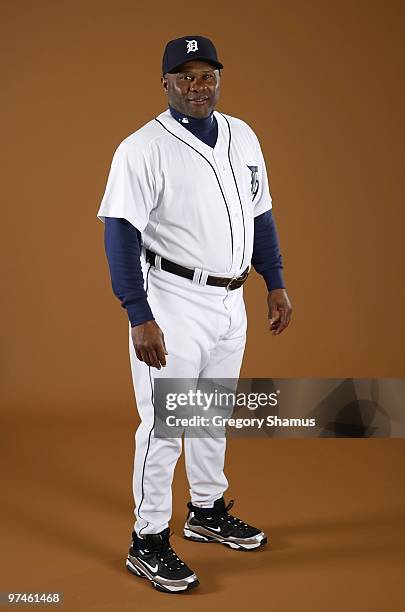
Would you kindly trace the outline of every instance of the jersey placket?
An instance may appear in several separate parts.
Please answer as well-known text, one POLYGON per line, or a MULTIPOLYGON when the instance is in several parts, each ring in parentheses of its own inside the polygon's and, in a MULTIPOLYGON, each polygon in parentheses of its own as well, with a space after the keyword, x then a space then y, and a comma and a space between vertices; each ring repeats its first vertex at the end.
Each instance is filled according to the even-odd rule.
POLYGON ((221 113, 215 112, 218 123, 218 139, 214 149, 208 146, 183 127, 171 116, 169 111, 166 111, 156 118, 167 130, 201 154, 211 165, 221 186, 223 199, 228 211, 233 244, 231 262, 231 269, 226 273, 237 277, 243 270, 243 265, 246 237, 242 210, 228 154, 229 141, 230 137, 226 121, 221 113))
POLYGON ((228 155, 228 141, 225 146, 215 148, 212 153, 214 163, 216 167, 217 171, 228 206, 230 212, 233 235, 234 245, 231 274, 238 276, 242 271, 244 255, 244 242, 246 239, 241 204, 232 171, 228 155))

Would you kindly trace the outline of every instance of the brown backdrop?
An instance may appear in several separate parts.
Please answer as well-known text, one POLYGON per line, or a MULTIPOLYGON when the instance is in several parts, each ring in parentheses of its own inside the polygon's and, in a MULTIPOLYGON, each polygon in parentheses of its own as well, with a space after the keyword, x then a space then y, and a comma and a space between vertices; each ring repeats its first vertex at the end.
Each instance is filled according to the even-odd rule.
POLYGON ((172 11, 164 3, 149 10, 135 2, 41 2, 3 2, 3 43, 7 59, 2 83, 7 95, 3 101, 3 247, 6 261, 3 277, 3 336, 8 374, 4 391, 10 410, 25 405, 87 406, 89 410, 109 410, 109 402, 128 400, 128 368, 125 313, 112 293, 103 248, 103 226, 96 218, 114 148, 125 137, 167 106, 159 80, 162 49, 166 40, 189 31, 203 32, 214 39, 225 64, 219 109, 248 121, 258 133, 266 157, 285 266, 287 285, 294 308, 294 319, 289 330, 276 339, 266 334, 265 285, 253 274, 245 290, 249 317, 249 337, 243 370, 245 376, 404 376, 405 285, 403 281, 403 115, 401 16, 396 3, 309 2, 252 4, 207 4, 203 11, 190 6, 172 11))
MULTIPOLYGON (((75 517, 84 517, 85 509, 66 511, 66 498, 78 493, 95 504, 85 520, 96 529, 112 529, 112 515, 97 516, 97 509, 118 511, 116 504, 106 502, 118 492, 105 493, 100 482, 110 472, 123 500, 115 527, 121 538, 112 556, 121 577, 121 555, 131 519, 129 482, 132 452, 127 433, 137 425, 127 351, 127 318, 111 291, 103 244, 103 226, 96 218, 114 149, 120 141, 166 107, 159 79, 162 50, 167 40, 185 34, 203 34, 214 39, 224 66, 219 110, 244 119, 257 131, 267 161, 274 208, 284 259, 287 284, 294 311, 290 328, 278 338, 267 334, 265 283, 254 274, 245 290, 249 321, 248 340, 242 374, 251 377, 402 377, 405 372, 403 353, 405 301, 403 231, 405 219, 403 202, 404 4, 392 1, 216 2, 177 4, 163 2, 6 0, 1 1, 2 91, 2 222, 3 274, 2 278, 3 404, 7 416, 4 449, 12 469, 7 476, 16 504, 6 508, 6 526, 15 525, 10 546, 15 564, 6 563, 15 588, 23 583, 18 573, 18 545, 21 525, 31 525, 33 533, 44 533, 54 547, 39 566, 42 578, 66 557, 61 545, 71 546, 67 575, 73 574, 78 562, 76 544, 97 552, 102 564, 110 553, 99 542, 100 530, 92 538, 78 535, 75 517), (62 498, 36 510, 32 501, 44 476, 49 475, 48 490, 62 498), (122 425, 121 434, 90 437, 101 422, 122 425), (86 463, 90 474, 76 487, 86 463), (28 467, 39 460, 34 478, 28 467), (67 520, 49 527, 58 515, 67 520)), ((273 480, 264 466, 270 442, 234 441, 260 467, 255 477, 238 469, 237 451, 230 451, 229 464, 234 482, 250 494, 238 492, 252 520, 259 515, 260 489, 277 498, 285 477, 273 480), (253 509, 247 502, 256 496, 253 509)), ((368 509, 379 482, 397 512, 401 472, 398 462, 401 440, 383 448, 384 441, 371 441, 367 453, 376 448, 377 479, 365 482, 358 466, 364 506, 368 509), (391 476, 389 491, 385 490, 387 471, 391 476), (392 461, 384 472, 381 461, 392 461)), ((360 457, 364 447, 345 440, 346 467, 338 462, 343 446, 330 442, 332 472, 326 466, 308 507, 311 524, 298 523, 305 541, 325 519, 333 530, 336 525, 322 499, 324 480, 346 478, 352 457, 360 457)), ((297 462, 306 475, 303 456, 309 457, 312 475, 328 457, 325 447, 317 456, 318 441, 279 441, 272 446, 275 463, 280 470, 297 462)), ((304 502, 301 490, 290 492, 270 520, 277 521, 304 502)), ((112 609, 130 609, 133 585, 126 582, 129 600, 108 600, 112 609)), ((64 577, 58 584, 77 593, 78 585, 64 577)), ((342 509, 345 489, 330 487, 342 509)), ((297 558, 307 569, 317 554, 297 558)), ((211 592, 220 592, 225 577, 215 579, 211 592)), ((224 567, 211 550, 213 571, 224 567)), ((329 594, 320 590, 319 600, 330 607, 329 594)), ((184 515, 183 497, 178 505, 179 521, 184 515)), ((380 523, 392 512, 380 508, 380 523)), ((91 593, 83 599, 92 610, 91 593)), ((296 609, 292 600, 283 610, 296 609)), ((349 519, 354 534, 357 519, 349 519)), ((363 517, 372 530, 376 523, 363 517)))

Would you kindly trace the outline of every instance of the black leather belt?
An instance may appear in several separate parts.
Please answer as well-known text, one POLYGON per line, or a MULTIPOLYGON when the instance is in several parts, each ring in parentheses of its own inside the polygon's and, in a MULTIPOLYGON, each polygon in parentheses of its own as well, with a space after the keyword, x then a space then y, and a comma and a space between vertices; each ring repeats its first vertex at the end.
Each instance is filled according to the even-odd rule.
MULTIPOLYGON (((231 290, 241 287, 248 277, 249 267, 247 267, 244 271, 241 276, 232 278, 209 276, 207 278, 206 285, 225 287, 231 290)), ((161 268, 164 270, 191 280, 194 278, 194 270, 180 265, 163 258, 161 258, 161 268)), ((146 261, 154 266, 156 254, 146 248, 146 261)))

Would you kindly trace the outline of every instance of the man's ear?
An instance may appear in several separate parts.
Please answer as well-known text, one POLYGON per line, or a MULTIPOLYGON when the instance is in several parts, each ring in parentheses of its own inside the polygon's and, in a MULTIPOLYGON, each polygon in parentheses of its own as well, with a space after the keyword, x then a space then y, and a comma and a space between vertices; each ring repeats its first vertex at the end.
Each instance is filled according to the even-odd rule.
POLYGON ((166 93, 168 93, 168 81, 164 74, 161 78, 161 82, 166 93))

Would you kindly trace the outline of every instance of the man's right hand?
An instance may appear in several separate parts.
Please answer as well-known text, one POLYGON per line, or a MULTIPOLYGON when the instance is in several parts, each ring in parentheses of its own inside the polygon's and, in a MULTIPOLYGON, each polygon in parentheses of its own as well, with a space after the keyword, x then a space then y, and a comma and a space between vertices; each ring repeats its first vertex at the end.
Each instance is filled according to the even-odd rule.
POLYGON ((158 325, 155 320, 151 320, 131 328, 131 334, 137 358, 149 366, 161 369, 161 366, 166 366, 166 359, 165 357, 168 353, 165 345, 163 332, 158 325))

